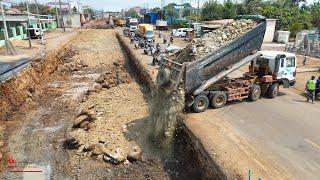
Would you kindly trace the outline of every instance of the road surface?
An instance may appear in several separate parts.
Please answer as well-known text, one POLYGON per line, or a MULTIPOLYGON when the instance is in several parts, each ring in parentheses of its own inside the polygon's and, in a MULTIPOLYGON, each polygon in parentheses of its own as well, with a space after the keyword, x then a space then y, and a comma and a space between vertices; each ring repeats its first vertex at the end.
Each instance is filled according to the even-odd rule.
MULTIPOLYGON (((262 98, 255 102, 238 102, 230 103, 226 107, 217 110, 211 109, 204 113, 205 119, 209 122, 217 118, 220 118, 227 122, 240 136, 245 138, 253 148, 259 151, 264 156, 270 158, 286 171, 295 179, 320 179, 320 120, 320 107, 319 103, 313 104, 305 102, 305 98, 290 91, 282 89, 283 94, 274 99, 262 98)), ((190 115, 198 119, 202 118, 200 114, 190 115)))

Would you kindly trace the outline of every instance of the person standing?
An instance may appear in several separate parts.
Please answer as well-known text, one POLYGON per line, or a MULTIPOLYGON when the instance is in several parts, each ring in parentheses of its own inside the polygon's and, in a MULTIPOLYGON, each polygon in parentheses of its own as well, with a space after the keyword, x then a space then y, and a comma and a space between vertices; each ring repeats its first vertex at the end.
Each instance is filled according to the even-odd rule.
POLYGON ((315 76, 312 76, 310 80, 308 80, 306 85, 306 89, 308 93, 307 98, 307 102, 309 102, 310 95, 311 97, 312 103, 314 103, 315 95, 316 85, 315 76))
POLYGON ((316 82, 316 89, 319 89, 320 87, 320 76, 319 76, 316 82))

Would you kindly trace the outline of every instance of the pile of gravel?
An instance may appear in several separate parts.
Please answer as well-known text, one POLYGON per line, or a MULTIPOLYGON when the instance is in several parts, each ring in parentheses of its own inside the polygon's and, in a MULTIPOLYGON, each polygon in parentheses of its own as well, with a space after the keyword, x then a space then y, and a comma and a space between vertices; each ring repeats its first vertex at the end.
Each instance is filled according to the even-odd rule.
POLYGON ((251 20, 241 19, 242 20, 237 20, 227 24, 216 30, 208 33, 206 34, 202 37, 198 39, 194 39, 191 44, 190 44, 184 49, 180 52, 176 59, 176 61, 180 63, 187 62, 191 62, 204 56, 213 51, 226 44, 232 40, 240 36, 249 30, 253 28, 256 24, 255 22, 251 20))

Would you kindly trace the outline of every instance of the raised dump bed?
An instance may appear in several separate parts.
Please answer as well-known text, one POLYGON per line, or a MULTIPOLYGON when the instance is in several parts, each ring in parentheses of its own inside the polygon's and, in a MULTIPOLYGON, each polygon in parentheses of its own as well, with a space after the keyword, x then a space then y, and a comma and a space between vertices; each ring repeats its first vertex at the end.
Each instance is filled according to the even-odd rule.
POLYGON ((256 51, 260 50, 263 40, 266 28, 266 23, 265 19, 261 17, 262 18, 256 18, 257 25, 252 29, 225 45, 210 53, 202 58, 192 62, 188 62, 181 64, 176 62, 170 58, 164 58, 161 62, 160 72, 158 76, 158 82, 163 86, 167 86, 167 88, 175 88, 177 83, 179 83, 181 78, 184 77, 185 86, 185 90, 187 94, 192 94, 198 88, 206 81, 231 68, 231 66, 240 62, 244 60, 244 58, 255 53, 256 51), (180 72, 185 72, 181 74, 180 72))

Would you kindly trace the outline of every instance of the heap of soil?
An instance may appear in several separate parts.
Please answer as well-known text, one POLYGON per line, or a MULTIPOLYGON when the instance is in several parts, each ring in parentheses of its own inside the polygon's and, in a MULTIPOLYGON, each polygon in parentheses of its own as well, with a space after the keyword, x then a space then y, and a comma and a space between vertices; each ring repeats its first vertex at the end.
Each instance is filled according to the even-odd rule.
POLYGON ((194 39, 191 44, 189 44, 186 48, 181 51, 175 60, 176 61, 180 63, 187 62, 191 62, 204 56, 214 51, 220 47, 225 45, 231 41, 232 40, 240 36, 245 33, 249 30, 253 28, 256 24, 254 21, 250 20, 243 19, 241 20, 237 20, 233 22, 227 24, 216 30, 206 34, 202 37, 198 39, 194 39))
POLYGON ((113 26, 109 25, 107 21, 102 19, 103 20, 92 20, 84 25, 83 28, 86 29, 113 29, 113 26))

